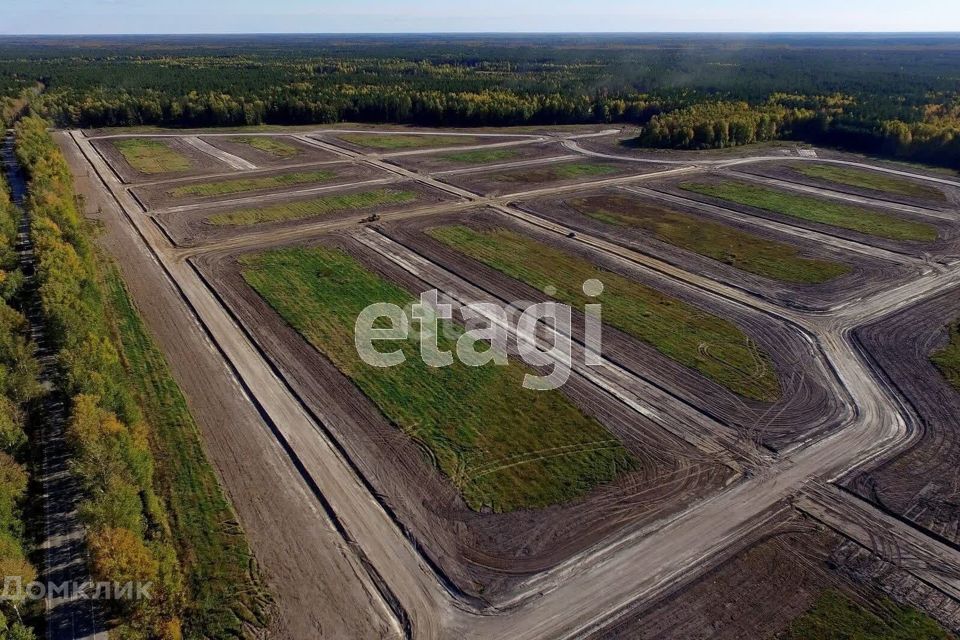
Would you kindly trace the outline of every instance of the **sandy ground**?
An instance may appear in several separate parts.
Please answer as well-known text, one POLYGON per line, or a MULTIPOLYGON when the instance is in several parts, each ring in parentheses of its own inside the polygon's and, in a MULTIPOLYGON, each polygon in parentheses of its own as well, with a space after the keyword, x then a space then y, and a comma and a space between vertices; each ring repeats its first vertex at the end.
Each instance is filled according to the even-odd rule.
MULTIPOLYGON (((291 329, 239 278, 234 255, 208 254, 197 261, 208 280, 214 282, 232 309, 277 364, 305 402, 339 440, 361 472, 402 525, 460 590, 493 602, 519 581, 549 568, 627 524, 645 524, 718 486, 731 473, 622 405, 603 401, 597 388, 575 379, 563 391, 583 410, 602 421, 642 462, 642 470, 592 493, 587 499, 548 509, 500 514, 484 514, 468 510, 451 483, 430 466, 414 443, 386 421, 378 409, 323 357, 291 329)), ((328 238, 323 243, 344 248, 370 268, 415 293, 426 290, 425 284, 347 238, 328 238)))
POLYGON ((281 195, 267 199, 251 196, 212 204, 208 207, 184 211, 158 212, 155 218, 178 246, 195 246, 230 239, 253 232, 263 232, 298 227, 312 219, 289 220, 251 225, 216 225, 208 221, 212 216, 252 208, 305 201, 327 196, 339 195, 384 189, 415 193, 415 199, 402 203, 386 203, 357 210, 344 210, 312 218, 326 220, 350 220, 356 222, 375 213, 380 214, 417 208, 431 207, 453 200, 445 193, 417 183, 408 181, 398 181, 387 184, 368 185, 339 188, 294 196, 281 195))
POLYGON ((123 183, 137 183, 160 179, 172 179, 182 177, 206 175, 233 171, 232 167, 208 154, 202 152, 179 138, 165 138, 164 141, 174 152, 187 158, 191 166, 188 170, 157 173, 143 173, 136 169, 128 163, 114 144, 115 139, 108 139, 96 140, 91 143, 108 161, 111 167, 123 183))
MULTIPOLYGON (((917 248, 869 243, 853 234, 834 237, 829 246, 922 269, 905 285, 895 283, 824 314, 808 314, 784 307, 730 284, 586 232, 568 242, 648 278, 664 279, 687 295, 705 296, 738 312, 748 333, 764 327, 750 317, 763 316, 768 324, 785 322, 797 328, 800 352, 814 362, 822 358, 832 373, 822 375, 833 399, 844 406, 838 429, 826 429, 794 444, 788 437, 785 448, 763 468, 671 517, 644 528, 642 519, 515 586, 497 615, 477 615, 475 604, 452 593, 442 577, 416 560, 383 521, 384 509, 391 518, 390 506, 379 499, 358 500, 353 477, 359 462, 351 458, 352 468, 343 468, 339 458, 330 456, 314 441, 304 439, 310 428, 262 371, 257 356, 243 350, 205 299, 200 318, 214 318, 216 332, 228 344, 231 361, 244 379, 260 380, 269 388, 247 387, 269 414, 289 416, 292 424, 276 425, 312 475, 327 479, 323 491, 335 513, 342 514, 357 548, 363 550, 407 615, 418 637, 578 638, 601 626, 631 601, 649 602, 682 579, 692 578, 710 567, 754 531, 770 529, 772 513, 812 478, 841 476, 855 466, 922 439, 923 433, 897 390, 878 373, 875 361, 861 357, 862 347, 850 338, 852 330, 960 284, 960 271, 936 252, 951 252, 953 226, 943 221, 947 244, 933 246, 935 256, 917 248)), ((485 205, 557 239, 570 235, 570 228, 509 205, 510 201, 585 189, 579 180, 568 185, 520 186, 527 191, 489 200, 462 188, 445 187, 428 175, 399 170, 397 174, 469 202, 446 205, 452 209, 485 205)), ((221 259, 225 265, 234 253, 349 230, 341 224, 311 222, 237 237, 203 248, 196 260, 221 259)), ((640 161, 635 153, 629 161, 634 168, 621 178, 587 181, 590 189, 650 181, 638 174, 675 161, 674 174, 699 174, 704 169, 688 164, 693 155, 655 153, 640 161)), ((759 158, 756 149, 701 155, 728 165, 795 156, 795 149, 771 147, 759 158)), ((351 249, 403 283, 412 276, 365 245, 351 249)), ((444 212, 441 206, 384 217, 384 224, 404 216, 411 221, 444 212)), ((348 150, 344 155, 375 168, 390 170, 379 154, 361 157, 348 150)), ((562 142, 567 150, 581 152, 587 147, 604 148, 599 138, 562 142)), ((787 226, 796 236, 815 232, 793 220, 787 226)), ((823 240, 829 231, 822 230, 806 239, 823 240)), ((220 293, 229 296, 243 288, 224 288, 220 293)), ((536 528, 521 534, 536 541, 536 528)), ((779 344, 789 354, 798 344, 779 344)), ((316 376, 309 369, 302 378, 311 382, 316 376)), ((291 387, 305 383, 290 376, 291 387)), ((167 250, 166 261, 179 254, 167 250)), ((329 435, 318 432, 312 435, 322 440, 329 435)), ((760 215, 748 213, 760 225, 760 215)))
POLYGON ((912 181, 916 184, 942 192, 944 199, 902 194, 853 186, 808 176, 796 170, 797 164, 786 162, 778 165, 759 165, 742 167, 739 171, 744 173, 773 178, 796 184, 816 187, 831 191, 874 199, 895 204, 903 204, 939 210, 956 212, 956 205, 960 199, 960 193, 958 189, 942 185, 925 185, 921 182, 912 181))
POLYGON ((679 203, 663 202, 635 187, 624 187, 585 191, 526 201, 518 206, 537 215, 568 226, 578 231, 593 234, 681 266, 690 271, 703 274, 736 287, 740 287, 782 306, 811 310, 825 310, 836 305, 880 290, 890 284, 918 274, 923 268, 907 260, 889 261, 854 252, 811 239, 786 234, 742 221, 728 219, 714 213, 679 203), (569 200, 596 197, 626 197, 638 203, 661 207, 742 231, 754 236, 789 245, 797 249, 800 257, 835 262, 846 265, 851 271, 847 274, 823 284, 794 284, 755 275, 738 268, 662 241, 642 229, 613 225, 593 219, 568 204, 569 200))
POLYGON ((214 147, 241 158, 260 168, 271 168, 287 166, 294 164, 309 164, 337 160, 336 156, 315 147, 302 143, 292 136, 264 136, 268 139, 293 147, 296 151, 294 155, 288 156, 278 156, 258 149, 249 144, 236 141, 233 136, 214 135, 200 136, 201 140, 214 147))
MULTIPOLYGON (((939 236, 934 242, 899 241, 842 229, 828 225, 783 215, 758 208, 733 204, 724 200, 680 189, 678 185, 686 180, 704 184, 712 184, 731 180, 726 175, 720 174, 699 175, 694 179, 673 179, 648 185, 651 189, 693 202, 702 202, 724 209, 735 209, 759 218, 787 224, 793 227, 817 231, 825 235, 835 236, 861 244, 908 256, 921 257, 929 255, 954 257, 960 255, 960 219, 946 219, 886 208, 855 205, 871 211, 933 226, 937 229, 939 236)), ((813 194, 814 199, 823 197, 813 194)))
POLYGON ((239 517, 257 561, 277 598, 277 614, 271 631, 277 638, 381 638, 389 635, 389 627, 356 576, 362 570, 325 514, 324 508, 274 435, 171 283, 158 268, 152 255, 101 189, 95 187, 87 164, 78 156, 77 147, 58 134, 58 139, 75 173, 78 192, 84 195, 88 212, 98 211, 105 228, 100 244, 117 260, 134 302, 164 352, 204 437, 205 448, 239 517))
MULTIPOLYGON (((384 225, 384 233, 448 269, 502 301, 527 300, 538 302, 550 299, 541 292, 465 256, 422 233, 422 229, 445 224, 464 224, 477 229, 506 228, 526 235, 597 265, 600 269, 621 275, 733 322, 772 359, 784 391, 782 400, 770 404, 745 399, 630 336, 607 325, 604 329, 604 354, 615 362, 683 404, 694 406, 700 411, 699 421, 715 420, 739 433, 744 440, 774 449, 781 449, 797 441, 834 428, 842 421, 845 409, 843 399, 834 397, 830 387, 830 377, 818 363, 819 357, 795 331, 767 316, 675 284, 669 280, 629 266, 578 245, 574 240, 548 235, 492 211, 466 216, 428 218, 397 225, 384 225)), ((582 339, 583 315, 574 310, 575 337, 582 339)), ((666 415, 676 415, 679 409, 668 404, 662 411, 666 415)), ((649 399, 649 391, 639 395, 649 399)))
POLYGON ((443 181, 485 196, 496 196, 557 186, 575 185, 590 179, 609 179, 619 177, 636 175, 646 170, 652 172, 662 167, 655 165, 646 165, 643 170, 629 163, 623 163, 574 157, 568 162, 553 164, 537 164, 488 172, 445 174, 438 176, 443 181), (610 172, 594 176, 565 178, 552 175, 552 170, 565 164, 584 164, 600 167, 610 172))
POLYGON ((774 637, 786 629, 791 621, 811 607, 824 588, 841 588, 849 594, 853 589, 830 566, 831 551, 841 543, 841 538, 813 520, 795 516, 786 518, 759 539, 748 543, 746 548, 687 587, 637 611, 632 612, 614 625, 594 635, 591 640, 737 640, 748 638, 759 640, 774 637))
POLYGON ((960 459, 960 394, 948 384, 940 372, 929 360, 930 355, 944 346, 948 340, 947 325, 960 318, 960 289, 952 289, 905 312, 859 330, 856 336, 906 398, 920 421, 921 435, 911 448, 885 463, 870 469, 850 480, 849 486, 865 498, 956 545, 960 543, 960 476, 956 473, 960 459))
POLYGON ((367 166, 348 162, 338 161, 316 165, 297 165, 293 168, 286 168, 246 172, 241 175, 233 173, 227 176, 209 177, 196 179, 169 181, 133 187, 129 189, 145 207, 153 212, 201 205, 205 207, 214 206, 225 201, 247 202, 252 201, 267 202, 288 199, 291 193, 323 190, 361 182, 389 179, 394 180, 394 176, 367 166), (169 192, 179 188, 218 182, 259 179, 294 173, 322 172, 334 174, 329 178, 318 182, 241 192, 224 195, 203 196, 189 195, 184 196, 174 195, 169 192))

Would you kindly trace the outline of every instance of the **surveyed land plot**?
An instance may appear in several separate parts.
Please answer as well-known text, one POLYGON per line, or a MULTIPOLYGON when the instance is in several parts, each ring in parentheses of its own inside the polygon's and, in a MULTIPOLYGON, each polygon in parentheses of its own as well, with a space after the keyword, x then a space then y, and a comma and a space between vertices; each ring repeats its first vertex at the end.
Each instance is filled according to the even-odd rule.
POLYGON ((504 228, 478 231, 462 224, 431 228, 426 232, 436 239, 489 266, 548 294, 560 302, 576 307, 599 302, 604 306, 603 317, 605 322, 650 345, 663 354, 699 372, 710 379, 744 397, 769 402, 778 399, 781 391, 775 368, 768 356, 758 351, 749 339, 733 324, 649 287, 614 273, 603 272, 586 260, 504 228), (604 283, 604 294, 590 299, 581 291, 582 283, 595 277, 604 283))
POLYGON ((451 201, 452 197, 441 191, 410 181, 399 181, 384 185, 346 186, 319 192, 272 196, 265 202, 254 204, 227 201, 210 203, 209 207, 192 208, 187 211, 158 211, 154 217, 179 246, 193 246, 253 232, 284 227, 294 227, 320 221, 342 221, 353 217, 358 221, 371 216, 436 205, 451 201))
MULTIPOLYGON (((246 268, 230 248, 205 252, 194 260, 310 409, 318 413, 378 495, 390 495, 390 508, 420 547, 458 587, 491 602, 506 596, 522 581, 552 567, 628 526, 642 526, 688 505, 722 486, 731 476, 732 470, 659 426, 651 419, 610 398, 603 390, 576 375, 559 391, 580 413, 597 422, 629 452, 633 465, 582 495, 551 506, 496 512, 491 508, 472 509, 456 484, 440 467, 427 445, 406 433, 352 380, 248 284, 241 274, 246 268), (528 536, 532 528, 539 532, 535 538, 528 536)), ((420 276, 353 239, 354 233, 368 234, 360 230, 326 235, 295 246, 338 248, 363 265, 366 270, 403 288, 407 300, 432 287, 420 276)), ((521 429, 515 417, 528 415, 528 410, 493 398, 482 410, 510 423, 509 430, 521 429)), ((471 402, 480 402, 471 389, 456 381, 452 387, 471 402)), ((562 449, 538 452, 540 456, 560 456, 553 464, 563 467, 563 455, 575 453, 562 449)), ((427 392, 421 383, 402 390, 404 397, 427 392)), ((517 451, 520 465, 531 459, 527 451, 517 451)), ((502 437, 515 443, 528 436, 507 434, 502 437)), ((521 403, 526 396, 511 394, 510 402, 521 403)), ((500 427, 481 436, 494 437, 500 427)), ((490 468, 470 470, 481 474, 490 468)), ((588 454, 585 443, 579 453, 588 454)))
POLYGON ((343 143, 349 148, 365 152, 385 152, 460 146, 500 143, 502 139, 478 136, 431 134, 427 135, 407 134, 402 133, 390 134, 372 132, 370 133, 352 133, 330 134, 330 139, 335 142, 343 143))
POLYGON ((960 341, 957 333, 960 314, 960 291, 955 287, 931 299, 857 330, 857 339, 886 375, 895 382, 921 420, 923 427, 911 447, 893 458, 866 469, 847 481, 848 489, 954 544, 960 544, 960 504, 956 501, 955 469, 960 460, 960 443, 956 436, 960 423, 960 341))
POLYGON ((463 150, 449 150, 428 153, 404 155, 390 158, 391 162, 406 168, 423 172, 462 171, 470 171, 498 165, 529 162, 567 156, 571 153, 555 142, 546 143, 519 144, 510 146, 463 150))
MULTIPOLYGON (((432 369, 417 355, 419 334, 399 343, 407 361, 394 367, 376 368, 362 362, 355 348, 353 331, 357 317, 366 305, 381 302, 405 306, 413 300, 409 293, 372 273, 342 251, 322 248, 276 250, 242 259, 244 278, 287 320, 346 375, 405 433, 428 447, 437 464, 474 509, 488 508, 498 511, 543 507, 576 498, 635 465, 625 448, 596 421, 584 415, 559 392, 536 392, 524 388, 521 381, 526 371, 522 365, 470 367, 457 362, 448 367, 432 369)), ((441 350, 453 349, 455 341, 442 331, 438 337, 441 350)))
POLYGON ((120 152, 125 160, 136 170, 145 174, 155 174, 186 171, 193 167, 188 157, 176 152, 169 144, 159 139, 140 139, 132 138, 115 141, 114 145, 120 152))
POLYGON ((641 173, 652 169, 648 167, 640 168, 619 163, 575 160, 554 162, 489 172, 481 172, 441 176, 445 182, 485 195, 492 196, 526 191, 548 186, 563 185, 641 173))
POLYGON ((624 194, 568 198, 566 202, 570 208, 594 220, 617 227, 638 228, 651 234, 657 239, 713 259, 756 275, 784 282, 808 284, 821 284, 842 276, 851 271, 848 266, 837 262, 805 257, 793 246, 758 236, 725 224, 710 221, 698 216, 680 211, 624 194))
POLYGON ((350 163, 335 163, 294 169, 278 169, 245 174, 240 176, 200 178, 136 186, 131 189, 147 208, 154 209, 213 202, 223 199, 237 200, 245 197, 332 188, 336 186, 390 178, 389 174, 365 165, 350 163))
POLYGON ((218 173, 231 172, 230 168, 223 163, 191 146, 178 137, 144 137, 101 138, 92 140, 92 144, 124 182, 131 183, 196 176, 218 173))
POLYGON ((294 203, 283 203, 253 208, 242 209, 233 212, 214 215, 210 219, 210 224, 222 226, 249 226, 267 223, 294 221, 324 216, 341 211, 363 211, 383 206, 408 204, 415 201, 418 195, 416 191, 397 188, 379 188, 345 194, 332 194, 294 203))
POLYGON ((804 176, 831 184, 867 190, 880 197, 887 195, 906 196, 936 203, 946 203, 947 199, 943 191, 937 187, 904 178, 870 170, 834 165, 807 163, 788 164, 789 169, 804 176))
POLYGON ((957 319, 948 329, 949 340, 947 345, 942 349, 935 352, 932 356, 933 361, 953 387, 960 393, 960 319, 957 319))
POLYGON ((280 167, 294 164, 299 165, 336 160, 338 156, 331 152, 303 142, 291 136, 245 135, 226 135, 210 136, 200 136, 203 141, 219 149, 248 161, 259 167, 280 167))
POLYGON ((931 243, 937 240, 939 235, 936 227, 930 224, 879 211, 805 195, 800 195, 777 189, 760 186, 738 181, 696 181, 682 182, 679 186, 682 191, 703 195, 723 201, 748 206, 793 218, 856 232, 889 240, 922 243, 931 243))

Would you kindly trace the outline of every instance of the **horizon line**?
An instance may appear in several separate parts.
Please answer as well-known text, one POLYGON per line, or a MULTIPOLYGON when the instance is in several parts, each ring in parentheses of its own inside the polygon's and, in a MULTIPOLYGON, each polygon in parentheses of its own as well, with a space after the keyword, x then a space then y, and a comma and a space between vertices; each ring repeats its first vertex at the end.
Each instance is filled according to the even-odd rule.
POLYGON ((441 36, 458 35, 491 36, 527 35, 584 36, 709 35, 766 35, 770 36, 789 35, 926 36, 960 36, 960 30, 940 31, 789 31, 593 31, 455 31, 409 31, 395 32, 389 31, 265 32, 229 31, 219 32, 128 32, 82 33, 61 32, 39 33, 5 33, 0 30, 0 37, 115 37, 138 36, 172 37, 181 36, 198 37, 221 36, 419 36, 441 36))

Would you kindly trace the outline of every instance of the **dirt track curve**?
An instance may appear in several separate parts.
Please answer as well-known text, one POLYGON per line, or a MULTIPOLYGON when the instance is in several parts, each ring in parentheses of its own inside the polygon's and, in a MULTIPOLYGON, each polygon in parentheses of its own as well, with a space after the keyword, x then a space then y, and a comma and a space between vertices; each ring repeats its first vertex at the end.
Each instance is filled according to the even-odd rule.
MULTIPOLYGON (((786 508, 787 500, 817 482, 834 482, 860 466, 906 447, 916 436, 914 415, 861 351, 854 330, 960 284, 960 266, 955 262, 928 269, 910 281, 842 306, 827 314, 810 314, 784 308, 738 289, 602 238, 582 233, 574 234, 576 242, 600 255, 651 271, 689 287, 789 324, 817 349, 834 374, 838 395, 848 399, 851 408, 839 428, 789 447, 767 466, 651 527, 628 528, 522 584, 495 607, 479 608, 459 595, 433 569, 364 484, 324 429, 303 406, 188 261, 140 208, 89 140, 79 132, 71 132, 71 138, 170 278, 307 476, 315 483, 366 571, 356 576, 392 615, 394 634, 420 638, 576 638, 616 620, 632 604, 663 592, 677 580, 708 569, 713 558, 786 508)), ((489 199, 426 175, 402 169, 373 154, 367 156, 302 135, 299 140, 466 200, 465 206, 491 206, 505 215, 547 233, 569 238, 573 230, 511 205, 512 200, 585 188, 583 184, 541 189, 489 199)), ((650 164, 679 166, 638 176, 597 180, 587 186, 616 186, 668 175, 698 171, 700 166, 727 167, 784 159, 781 155, 697 163, 650 160, 650 164)), ((871 168, 960 188, 954 181, 865 165, 871 168)), ((249 243, 250 247, 292 231, 268 231, 249 243)), ((568 138, 562 142, 571 151, 593 155, 568 138)), ((312 225, 312 232, 329 230, 346 221, 312 225)), ((857 166, 856 161, 818 160, 857 166)), ((230 239, 216 247, 244 242, 230 239)), ((624 162, 638 159, 606 156, 624 162)))

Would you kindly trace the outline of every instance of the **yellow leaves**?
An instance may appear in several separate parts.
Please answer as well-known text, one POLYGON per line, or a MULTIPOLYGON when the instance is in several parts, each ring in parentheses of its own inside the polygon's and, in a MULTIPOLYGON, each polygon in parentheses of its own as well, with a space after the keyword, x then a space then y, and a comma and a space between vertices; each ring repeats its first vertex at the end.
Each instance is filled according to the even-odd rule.
POLYGON ((182 635, 181 622, 179 618, 174 618, 169 620, 164 624, 162 634, 162 640, 182 640, 182 635))
POLYGON ((91 570, 97 580, 125 583, 130 582, 146 583, 155 581, 158 575, 159 564, 145 544, 130 530, 119 528, 107 528, 92 532, 88 536, 88 542, 91 558, 91 570))
POLYGON ((10 496, 16 499, 23 495, 26 491, 28 480, 28 475, 24 467, 16 462, 13 457, 4 452, 0 452, 0 493, 4 496, 10 496))
POLYGON ((124 426, 113 414, 99 407, 99 397, 87 394, 82 394, 75 397, 73 401, 73 410, 67 429, 68 438, 76 444, 97 442, 104 438, 118 436, 123 432, 124 426))
MULTIPOLYGON (((37 571, 26 558, 21 544, 12 536, 5 532, 0 532, 0 575, 12 578, 20 578, 23 587, 37 579, 37 571)), ((25 591, 18 594, 12 590, 5 594, 18 603, 24 599, 26 595, 25 591)))

